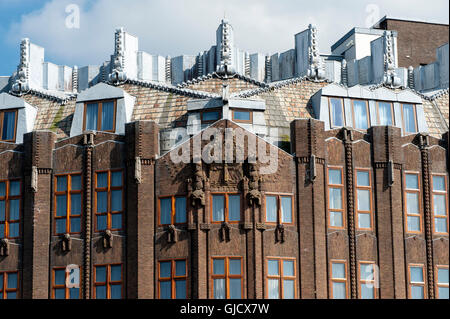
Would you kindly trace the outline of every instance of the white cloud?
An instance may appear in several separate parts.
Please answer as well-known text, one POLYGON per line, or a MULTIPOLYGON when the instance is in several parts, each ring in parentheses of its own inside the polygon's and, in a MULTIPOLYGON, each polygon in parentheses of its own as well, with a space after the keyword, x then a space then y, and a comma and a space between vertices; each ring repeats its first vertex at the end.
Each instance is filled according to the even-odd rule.
POLYGON ((182 54, 197 54, 215 44, 215 31, 225 12, 235 31, 235 40, 238 47, 251 52, 272 53, 285 51, 294 47, 294 34, 306 29, 309 23, 317 24, 319 32, 319 41, 322 52, 327 53, 331 45, 354 26, 364 27, 370 13, 366 12, 367 5, 375 4, 379 10, 380 18, 386 14, 390 16, 434 21, 448 23, 448 1, 444 0, 424 2, 420 0, 339 1, 257 0, 188 0, 126 0, 99 0, 94 2, 86 0, 52 0, 39 10, 23 16, 21 20, 11 25, 7 33, 9 43, 18 43, 22 37, 29 37, 33 43, 43 46, 46 50, 47 60, 60 64, 75 65, 99 64, 107 60, 113 52, 114 29, 119 26, 124 26, 125 30, 139 37, 140 49, 153 54, 176 56, 182 54), (72 3, 78 4, 81 10, 80 29, 69 29, 65 27, 66 6, 72 3))

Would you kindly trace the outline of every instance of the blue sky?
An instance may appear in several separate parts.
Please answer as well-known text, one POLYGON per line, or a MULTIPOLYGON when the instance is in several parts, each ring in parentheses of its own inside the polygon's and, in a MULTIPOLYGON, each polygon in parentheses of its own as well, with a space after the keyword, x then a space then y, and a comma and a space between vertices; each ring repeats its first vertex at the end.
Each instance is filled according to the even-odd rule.
POLYGON ((317 26, 319 34, 319 45, 322 53, 329 53, 330 46, 354 26, 367 27, 385 15, 393 17, 422 20, 449 24, 449 0, 342 0, 338 1, 328 0, 315 1, 303 0, 126 0, 0 0, 0 75, 11 75, 15 70, 18 62, 20 40, 26 36, 34 43, 45 48, 45 61, 72 66, 97 65, 107 60, 113 52, 114 32, 116 27, 123 26, 125 30, 139 37, 140 49, 149 53, 174 56, 182 54, 196 54, 211 47, 215 42, 215 31, 225 13, 233 26, 235 33, 235 42, 238 47, 251 52, 270 53, 282 52, 294 47, 294 35, 303 30, 311 23, 317 26), (71 4, 77 5, 80 11, 80 28, 68 28, 64 25, 68 15, 66 8, 71 4))

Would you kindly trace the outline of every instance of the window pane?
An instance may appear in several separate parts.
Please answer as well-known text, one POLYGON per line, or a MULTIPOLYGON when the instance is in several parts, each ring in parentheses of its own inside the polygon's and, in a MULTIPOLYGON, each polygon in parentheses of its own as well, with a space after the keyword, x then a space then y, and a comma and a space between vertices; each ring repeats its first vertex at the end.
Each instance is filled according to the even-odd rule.
POLYGON ((279 260, 268 260, 268 275, 271 276, 279 275, 279 260))
POLYGON ((224 195, 213 195, 213 221, 224 221, 224 211, 225 199, 224 195))
POLYGON ((342 104, 342 100, 340 99, 330 99, 330 103, 331 111, 330 109, 331 114, 332 124, 334 126, 344 126, 344 119, 342 109, 343 111, 342 104))
POLYGON ((186 280, 177 280, 176 282, 175 280, 176 298, 177 299, 186 299, 186 280))
POLYGON ((370 211, 370 191, 368 190, 363 190, 359 189, 357 192, 357 200, 358 210, 366 211, 370 211))
POLYGON ((111 285, 111 299, 121 299, 122 297, 122 285, 120 284, 114 284, 116 285, 111 285))
POLYGON ((225 263, 224 259, 213 259, 213 274, 216 275, 224 275, 225 273, 225 263))
POLYGON ((114 187, 118 187, 122 186, 122 171, 116 171, 111 173, 111 186, 114 187))
POLYGON ((56 199, 57 201, 56 206, 56 216, 60 217, 65 216, 66 216, 67 210, 67 196, 65 195, 57 195, 56 199))
POLYGON ((242 292, 241 283, 241 279, 237 279, 233 278, 229 280, 230 290, 230 294, 229 292, 230 299, 241 299, 242 297, 241 290, 242 292))
POLYGON ((374 270, 373 264, 361 264, 360 267, 360 278, 364 280, 374 280, 374 270))
POLYGON ((332 263, 332 278, 335 279, 344 279, 346 278, 345 269, 345 264, 343 263, 332 263))
POLYGON ((418 175, 414 174, 406 174, 405 176, 406 184, 406 188, 411 189, 419 189, 418 182, 418 175))
POLYGON ((186 223, 186 198, 184 197, 176 197, 175 202, 175 212, 176 210, 175 217, 175 222, 178 223, 186 223))
POLYGON ((278 299, 280 298, 279 291, 279 280, 277 279, 269 279, 268 282, 268 298, 271 299, 278 299))
POLYGON ((184 260, 177 260, 176 262, 175 260, 175 265, 176 271, 175 276, 185 276, 186 274, 186 261, 184 260))
POLYGON ((234 113, 234 118, 235 120, 250 121, 251 118, 250 113, 251 112, 245 111, 239 111, 235 110, 234 113))
POLYGON ((3 221, 5 221, 6 216, 5 211, 5 201, 0 201, 0 222, 3 221))
POLYGON ((170 278, 171 276, 171 262, 160 262, 160 278, 170 278))
POLYGON ((294 299, 295 293, 295 289, 294 280, 283 280, 283 299, 294 299))
POLYGON ((342 189, 340 188, 329 188, 329 198, 330 204, 329 204, 331 209, 342 209, 342 189))
POLYGON ((411 286, 411 295, 412 299, 424 299, 424 291, 422 286, 411 286))
POLYGON ((107 188, 108 186, 108 173, 104 172, 105 173, 97 173, 97 188, 107 188))
POLYGON ((70 288, 69 291, 69 298, 72 299, 79 299, 80 295, 80 291, 79 288, 70 288))
POLYGON ((98 109, 98 104, 96 103, 88 103, 86 109, 86 130, 97 130, 98 109))
POLYGON ((369 172, 365 171, 358 171, 357 174, 357 186, 370 186, 370 181, 369 176, 370 176, 369 172))
POLYGON ((440 299, 449 299, 449 288, 447 287, 438 287, 439 300, 440 299))
POLYGON ((9 206, 10 210, 9 215, 9 219, 10 221, 19 220, 20 218, 20 201, 19 199, 9 200, 9 206))
POLYGON ((6 293, 7 299, 16 299, 17 297, 17 293, 15 292, 8 292, 6 293))
POLYGON ((61 234, 66 233, 66 218, 61 218, 63 219, 56 219, 56 232, 57 234, 61 234))
POLYGON ((14 289, 18 288, 18 277, 17 273, 8 273, 7 276, 7 288, 10 289, 14 289))
POLYGON ((282 222, 285 223, 292 223, 292 198, 290 197, 281 197, 281 204, 282 218, 282 222))
POLYGON ((358 215, 358 227, 361 228, 367 228, 365 229, 371 228, 371 219, 370 214, 360 213, 358 215))
POLYGON ((0 196, 6 196, 6 186, 5 182, 0 182, 0 196))
POLYGON ((277 220, 277 197, 273 196, 266 196, 266 221, 269 222, 276 222, 277 220))
POLYGON ((55 285, 65 285, 65 269, 54 270, 54 277, 55 275, 54 281, 55 285))
POLYGON ((214 282, 214 288, 213 286, 214 294, 214 298, 217 299, 225 299, 225 279, 214 279, 213 284, 214 282))
POLYGON ((420 217, 416 216, 407 216, 408 231, 420 231, 420 217))
POLYGON ((3 277, 4 275, 0 273, 0 291, 3 290, 3 281, 4 283, 3 277))
POLYGON ((165 199, 160 199, 160 215, 161 213, 160 219, 160 223, 164 225, 165 224, 171 224, 172 201, 172 199, 170 198, 163 198, 165 199))
POLYGON ((333 282, 333 299, 346 299, 346 283, 340 282, 333 282))
POLYGON ((392 121, 391 104, 389 103, 383 102, 379 102, 378 104, 379 110, 378 108, 379 112, 380 125, 392 125, 392 121))
POLYGON ((202 115, 202 120, 205 121, 214 121, 219 119, 219 115, 220 116, 218 111, 215 111, 211 112, 204 112, 202 115))
POLYGON ((354 111, 355 128, 360 129, 366 129, 369 127, 368 126, 367 105, 365 101, 355 100, 353 101, 354 111))
POLYGON ((373 284, 366 284, 362 283, 361 286, 361 299, 374 299, 374 289, 373 284))
POLYGON ((95 272, 96 277, 95 282, 98 283, 106 282, 106 266, 97 266, 96 269, 96 274, 95 272))
POLYGON ((438 283, 441 284, 449 284, 449 269, 447 268, 448 269, 443 268, 439 268, 438 271, 438 283))
POLYGON ((81 194, 72 194, 71 197, 71 215, 80 215, 81 213, 81 194))
POLYGON ((424 282, 423 273, 423 268, 421 267, 412 267, 410 268, 411 278, 411 282, 418 283, 422 283, 424 282))
POLYGON ((283 276, 294 276, 295 272, 294 267, 294 261, 292 260, 284 260, 283 263, 283 276))
POLYGON ((12 196, 19 196, 21 192, 20 189, 20 181, 12 181, 10 182, 10 186, 9 195, 12 196))
POLYGON ((448 232, 447 225, 447 219, 445 218, 435 218, 435 232, 442 233, 446 233, 448 232))
POLYGON ((444 216, 442 215, 447 215, 446 206, 446 195, 433 195, 433 200, 434 214, 444 216))
POLYGON ((410 214, 419 214, 419 194, 417 193, 408 193, 406 194, 407 206, 407 213, 410 214))
POLYGON ((67 176, 59 176, 61 177, 57 177, 57 190, 58 192, 62 191, 66 191, 67 189, 67 176))
POLYGON ((330 169, 329 168, 328 173, 329 184, 339 185, 343 183, 342 182, 341 170, 334 169, 330 169))
POLYGON ((102 216, 97 216, 97 228, 99 231, 106 230, 107 226, 107 216, 105 215, 100 215, 102 216))
POLYGON ((444 176, 433 176, 433 190, 436 191, 445 191, 446 189, 445 184, 445 180, 444 176))
POLYGON ((57 299, 65 299, 65 288, 57 288, 59 289, 54 289, 54 298, 57 299))
POLYGON ((106 192, 97 192, 97 212, 99 213, 103 213, 107 212, 107 205, 108 193, 106 192))
POLYGON ((343 213, 341 212, 330 212, 330 226, 335 227, 343 227, 343 213))
POLYGON ((413 105, 409 104, 403 104, 403 112, 405 128, 405 132, 408 133, 414 133, 416 132, 415 123, 415 118, 414 109, 413 105))
POLYGON ((229 275, 240 275, 241 273, 241 260, 239 259, 230 259, 229 262, 229 275))
POLYGON ((240 195, 229 195, 228 198, 228 203, 229 207, 228 216, 229 221, 239 221, 240 219, 240 209, 241 211, 240 202, 240 195))
POLYGON ((0 224, 0 238, 4 238, 5 236, 5 224, 0 224))
POLYGON ((13 223, 10 223, 9 226, 9 237, 14 238, 19 237, 19 223, 17 222, 13 223))
POLYGON ((121 275, 122 270, 122 266, 120 265, 112 265, 111 268, 111 281, 121 281, 122 273, 121 275))
POLYGON ((95 288, 96 292, 96 299, 106 299, 106 287, 104 286, 98 286, 95 288))
POLYGON ((114 102, 112 101, 110 102, 103 102, 102 105, 102 113, 101 126, 103 127, 100 129, 104 131, 113 130, 114 122, 114 102))
POLYGON ((75 175, 71 176, 71 189, 74 190, 81 190, 81 175, 75 175))
POLYGON ((164 282, 160 282, 160 299, 170 299, 172 298, 171 287, 171 282, 169 281, 162 281, 164 282))
POLYGON ((16 119, 16 113, 15 111, 13 112, 4 112, 3 125, 2 140, 13 140, 14 138, 15 127, 16 119))
POLYGON ((112 191, 111 192, 111 211, 121 211, 123 210, 122 203, 122 190, 114 190, 112 191))

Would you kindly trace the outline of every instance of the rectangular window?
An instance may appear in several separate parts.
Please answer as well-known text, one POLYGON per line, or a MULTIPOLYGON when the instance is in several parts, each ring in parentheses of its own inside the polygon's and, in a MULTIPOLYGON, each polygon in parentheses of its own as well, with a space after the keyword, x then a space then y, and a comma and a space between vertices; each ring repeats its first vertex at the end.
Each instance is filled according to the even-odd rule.
POLYGON ((356 172, 356 185, 357 201, 356 205, 357 215, 357 228, 361 230, 372 230, 373 219, 372 196, 372 189, 371 174, 370 170, 357 169, 356 172))
POLYGON ((409 268, 409 297, 412 299, 424 299, 425 297, 425 284, 424 280, 425 276, 424 270, 424 266, 420 264, 410 264, 408 268, 409 268))
POLYGON ((212 123, 220 119, 221 117, 221 111, 219 110, 211 110, 209 111, 203 111, 200 113, 201 117, 201 120, 202 124, 212 123))
POLYGON ((331 277, 330 275, 331 281, 330 285, 331 295, 332 299, 348 299, 347 282, 347 262, 339 260, 333 260, 330 265, 331 277))
POLYGON ((0 299, 18 299, 19 297, 19 274, 16 270, 15 272, 0 272, 0 299))
POLYGON ((96 221, 96 231, 113 230, 119 230, 123 229, 124 198, 123 181, 123 170, 112 170, 110 171, 104 171, 96 172, 95 191, 95 202, 94 202, 96 221))
POLYGON ((71 271, 66 271, 66 267, 54 267, 52 274, 52 299, 80 299, 80 294, 81 292, 79 288, 80 284, 80 278, 79 273, 75 276, 73 275, 76 269, 71 269, 71 271), (74 281, 75 279, 79 281, 76 284, 74 281), (77 286, 73 288, 71 285, 77 286), (67 282, 70 282, 68 287, 67 282))
POLYGON ((417 131, 416 109, 416 108, 414 104, 403 104, 402 107, 403 116, 404 132, 407 133, 416 133, 417 131))
POLYGON ((82 193, 82 189, 81 174, 66 174, 64 175, 57 175, 55 178, 55 191, 54 195, 55 215, 54 231, 55 235, 68 233, 71 234, 76 234, 81 232, 82 193))
POLYGON ((361 261, 359 264, 360 281, 359 282, 359 299, 376 299, 376 288, 375 286, 378 279, 378 275, 376 270, 376 266, 375 262, 361 261))
POLYGON ((334 228, 341 229, 345 228, 345 220, 344 211, 343 194, 344 190, 343 177, 343 168, 328 167, 328 224, 330 228, 334 228))
POLYGON ((109 101, 103 101, 89 102, 85 103, 84 115, 85 114, 83 126, 84 130, 100 131, 115 132, 116 106, 116 100, 111 100, 109 101))
POLYGON ((393 120, 392 103, 384 102, 378 102, 378 119, 379 125, 388 126, 392 126, 393 124, 393 120))
POLYGON ((405 198, 406 220, 406 226, 407 232, 416 233, 420 233, 422 230, 422 219, 420 205, 420 192, 419 173, 405 173, 405 198))
POLYGON ((366 130, 369 126, 369 122, 368 109, 367 101, 359 100, 352 100, 353 110, 354 128, 366 130))
POLYGON ((187 299, 187 259, 176 259, 172 260, 159 261, 159 270, 158 275, 159 288, 158 295, 159 299, 187 299))
POLYGON ((438 234, 448 234, 448 226, 449 228, 448 219, 448 203, 447 180, 447 175, 432 175, 432 203, 434 218, 434 232, 438 234))
POLYGON ((296 264, 295 259, 291 258, 287 258, 269 257, 267 260, 267 292, 266 294, 268 299, 296 299, 296 264))
POLYGON ((449 299, 449 266, 438 266, 440 265, 436 266, 436 288, 437 296, 435 296, 439 299, 449 299))
POLYGON ((248 123, 252 123, 252 113, 251 111, 243 110, 233 110, 232 113, 233 117, 233 121, 237 122, 248 123))
POLYGON ((269 194, 265 196, 265 211, 266 209, 265 219, 266 223, 291 224, 293 223, 293 199, 292 195, 287 195, 269 194))
POLYGON ((123 273, 122 264, 109 264, 105 265, 94 265, 94 299, 123 299, 123 273))
POLYGON ((20 236, 21 203, 21 180, 7 180, 5 181, 0 181, 0 239, 4 238, 11 239, 19 238, 20 236))
POLYGON ((241 219, 241 194, 236 194, 225 193, 221 194, 212 194, 212 210, 211 208, 212 216, 212 223, 225 222, 239 222, 241 219))
POLYGON ((172 197, 163 197, 159 199, 159 225, 181 224, 186 223, 187 219, 186 213, 187 207, 187 202, 186 197, 170 196, 172 197))
POLYGON ((330 121, 330 125, 332 128, 335 127, 341 127, 345 125, 344 115, 343 100, 339 98, 329 98, 329 103, 330 121))
POLYGON ((243 299, 243 265, 241 257, 212 257, 212 279, 213 299, 243 299))
POLYGON ((0 111, 0 127, 1 141, 11 142, 15 142, 16 137, 17 117, 17 110, 2 110, 4 111, 0 111))

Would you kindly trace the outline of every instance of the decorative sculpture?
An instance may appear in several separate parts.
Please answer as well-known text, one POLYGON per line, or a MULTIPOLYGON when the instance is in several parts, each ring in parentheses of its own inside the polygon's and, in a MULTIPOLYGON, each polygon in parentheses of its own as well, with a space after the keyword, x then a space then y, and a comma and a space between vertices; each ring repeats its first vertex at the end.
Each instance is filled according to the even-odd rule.
POLYGON ((103 234, 102 244, 104 249, 108 249, 113 247, 113 236, 111 231, 110 230, 106 230, 103 234))
POLYGON ((201 163, 195 163, 194 174, 194 182, 193 180, 194 185, 192 195, 192 205, 195 206, 199 201, 202 206, 206 205, 205 204, 204 182, 204 176, 201 163))
POLYGON ((30 55, 29 57, 30 51, 30 43, 28 38, 26 38, 21 41, 20 50, 20 61, 17 73, 14 82, 12 86, 12 93, 17 95, 21 95, 29 91, 30 87, 29 83, 30 55))
POLYGON ((0 240, 0 255, 1 257, 5 257, 9 255, 10 245, 9 240, 5 238, 1 239, 0 240))
POLYGON ((126 81, 127 77, 125 71, 125 57, 124 38, 125 36, 123 28, 121 28, 116 30, 115 35, 115 52, 112 61, 112 71, 109 77, 109 81, 113 84, 117 85, 122 83, 126 81))
POLYGON ((222 34, 220 50, 220 60, 218 64, 218 73, 225 74, 225 75, 234 73, 233 64, 233 60, 232 56, 233 54, 232 31, 231 26, 227 20, 222 20, 222 34))
POLYGON ((309 79, 317 81, 325 79, 325 68, 324 64, 323 59, 320 55, 318 48, 317 37, 317 28, 310 24, 309 27, 310 34, 309 39, 308 54, 309 58, 309 68, 307 71, 307 75, 309 79))
POLYGON ((282 244, 285 240, 285 229, 283 224, 279 224, 276 226, 275 233, 275 238, 276 242, 281 242, 282 244))
POLYGON ((250 163, 249 164, 249 178, 248 182, 249 188, 248 197, 250 205, 256 204, 258 206, 262 205, 261 204, 261 200, 260 183, 260 178, 258 170, 256 166, 256 164, 250 163))
POLYGON ((397 76, 396 71, 395 59, 394 52, 392 31, 385 31, 384 34, 384 72, 383 83, 391 87, 397 87, 401 85, 401 79, 397 76))
POLYGON ((61 249, 63 252, 67 252, 71 251, 72 245, 72 240, 70 234, 64 234, 61 239, 61 249))
POLYGON ((171 243, 176 243, 178 241, 178 237, 176 227, 172 224, 173 225, 169 225, 167 230, 168 234, 168 242, 171 243))
POLYGON ((230 227, 228 223, 227 222, 223 222, 219 231, 219 233, 221 241, 230 241, 230 227))

